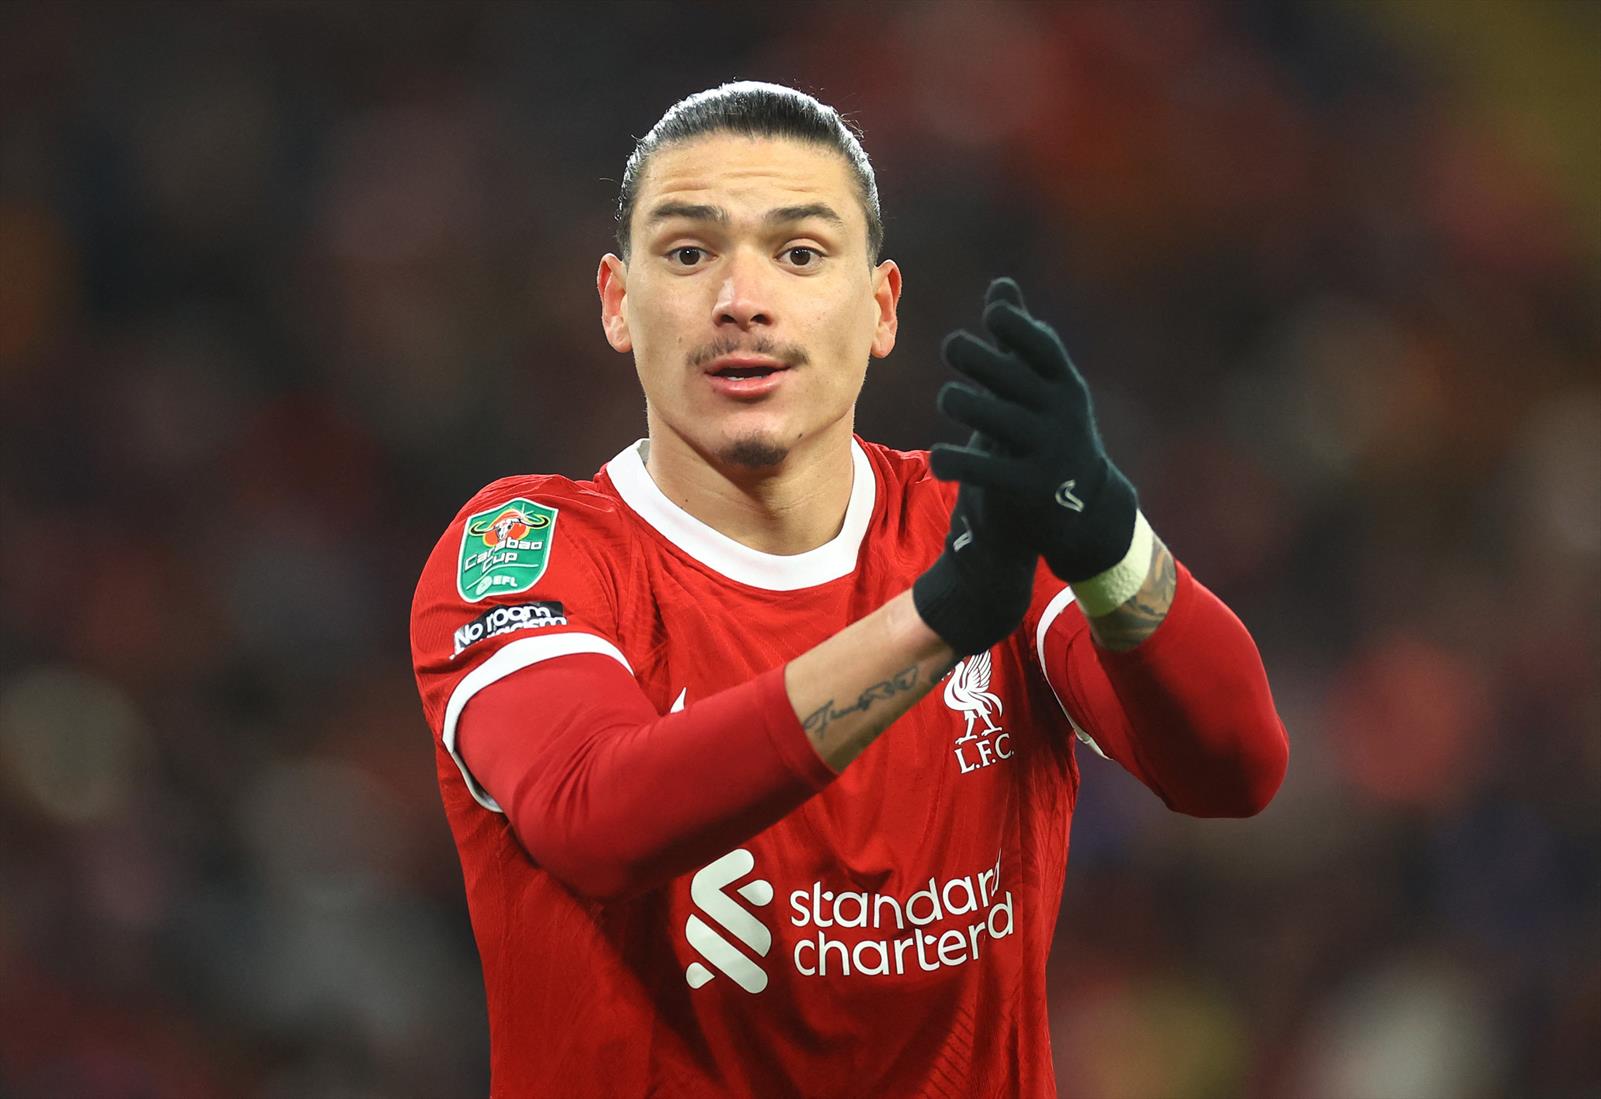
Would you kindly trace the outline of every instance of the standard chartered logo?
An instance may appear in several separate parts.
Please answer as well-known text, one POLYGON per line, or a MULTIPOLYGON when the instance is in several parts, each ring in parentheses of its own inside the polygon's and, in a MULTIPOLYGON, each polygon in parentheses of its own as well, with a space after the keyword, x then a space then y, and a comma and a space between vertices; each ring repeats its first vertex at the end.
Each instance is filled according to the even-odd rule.
MULTIPOLYGON (((773 945, 770 930, 726 891, 728 886, 753 871, 754 857, 742 847, 726 854, 695 873, 690 888, 692 901, 721 931, 708 924, 699 914, 690 914, 684 927, 689 944, 708 963, 750 993, 759 993, 768 985, 767 973, 723 936, 725 931, 764 959, 773 945)), ((738 895, 757 907, 771 904, 774 895, 770 882, 757 878, 736 889, 738 895)), ((686 967, 686 981, 692 989, 699 989, 717 976, 699 960, 686 967)))
POLYGON ((789 923, 809 935, 794 942, 793 963, 801 977, 899 976, 917 970, 930 972, 978 961, 986 938, 993 944, 1014 934, 1014 895, 1002 885, 999 851, 994 865, 975 873, 940 880, 935 876, 904 898, 873 892, 824 890, 821 882, 814 882, 810 890, 794 890, 789 898, 793 912, 789 923))
MULTIPOLYGON (((987 945, 1010 937, 1015 931, 1013 893, 1002 884, 1000 853, 993 865, 975 872, 946 878, 931 875, 924 886, 902 896, 864 891, 835 891, 820 881, 789 893, 790 925, 801 933, 793 942, 793 972, 802 977, 896 977, 917 971, 931 972, 977 962, 987 945)), ((693 875, 689 892, 697 911, 688 916, 684 927, 689 944, 703 958, 685 968, 688 986, 698 990, 721 973, 749 993, 759 993, 768 986, 768 973, 730 940, 731 936, 759 959, 767 960, 774 941, 769 927, 729 892, 729 886, 752 873, 756 862, 749 850, 734 849, 693 875)), ((732 892, 759 909, 773 903, 773 885, 755 877, 732 892)))

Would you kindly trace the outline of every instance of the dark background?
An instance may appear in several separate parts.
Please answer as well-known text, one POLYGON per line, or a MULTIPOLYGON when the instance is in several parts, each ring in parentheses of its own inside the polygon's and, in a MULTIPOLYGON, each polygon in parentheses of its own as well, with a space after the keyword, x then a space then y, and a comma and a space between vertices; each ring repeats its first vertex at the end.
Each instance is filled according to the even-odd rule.
POLYGON ((1063 333, 1095 392, 1108 440, 1159 533, 1254 629, 1293 742, 1288 782, 1259 819, 1208 823, 1172 815, 1112 765, 1088 757, 1051 974, 1055 1058, 1066 1093, 1087 1098, 1601 1096, 1601 615, 1601 3, 1417 3, 762 6, 346 3, 3 5, 0 25, 0 1096, 465 1096, 485 1091, 487 1044, 478 965, 408 660, 407 610, 420 564, 458 505, 487 480, 525 470, 586 476, 644 430, 632 364, 602 343, 593 279, 631 142, 681 95, 741 76, 797 83, 859 120, 884 193, 888 250, 907 274, 899 349, 871 369, 858 420, 863 435, 911 449, 957 434, 933 413, 942 333, 973 320, 987 278, 1011 272, 1063 333))

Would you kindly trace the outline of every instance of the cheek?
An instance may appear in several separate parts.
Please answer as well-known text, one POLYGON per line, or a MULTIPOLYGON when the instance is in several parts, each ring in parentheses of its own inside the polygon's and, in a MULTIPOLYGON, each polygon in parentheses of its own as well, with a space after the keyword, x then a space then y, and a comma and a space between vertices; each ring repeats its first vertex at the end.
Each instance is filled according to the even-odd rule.
POLYGON ((674 311, 680 303, 652 301, 648 307, 635 307, 630 317, 630 332, 634 346, 633 353, 639 375, 648 392, 653 383, 664 383, 681 374, 686 358, 691 348, 689 319, 674 311))
POLYGON ((821 336, 830 358, 837 367, 845 368, 852 372, 865 368, 865 361, 870 351, 875 316, 871 300, 863 301, 859 289, 853 286, 843 290, 831 300, 817 318, 817 331, 821 336))

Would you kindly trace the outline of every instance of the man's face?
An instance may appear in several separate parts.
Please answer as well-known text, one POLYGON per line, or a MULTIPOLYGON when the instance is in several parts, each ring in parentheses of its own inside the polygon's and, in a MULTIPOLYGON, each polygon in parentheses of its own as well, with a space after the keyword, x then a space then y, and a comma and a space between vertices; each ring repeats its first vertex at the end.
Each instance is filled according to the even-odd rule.
POLYGON ((626 265, 613 254, 603 258, 598 276, 607 339, 618 352, 632 351, 647 401, 652 438, 671 432, 708 460, 750 468, 776 468, 796 445, 825 434, 848 433, 869 357, 883 357, 894 345, 900 276, 893 262, 869 265, 866 221, 852 174, 843 156, 829 148, 790 140, 715 134, 659 149, 652 157, 637 195, 631 223, 631 256, 626 265))

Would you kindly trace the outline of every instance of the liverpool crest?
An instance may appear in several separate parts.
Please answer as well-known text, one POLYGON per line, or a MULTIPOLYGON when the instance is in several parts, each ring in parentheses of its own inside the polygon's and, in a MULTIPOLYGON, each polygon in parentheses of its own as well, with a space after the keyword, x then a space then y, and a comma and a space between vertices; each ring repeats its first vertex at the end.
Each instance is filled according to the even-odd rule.
POLYGON ((990 688, 993 660, 987 651, 958 661, 947 679, 943 695, 945 704, 965 718, 965 731, 955 740, 955 753, 960 772, 965 774, 1011 757, 1010 734, 995 720, 1005 712, 1001 699, 990 688))

